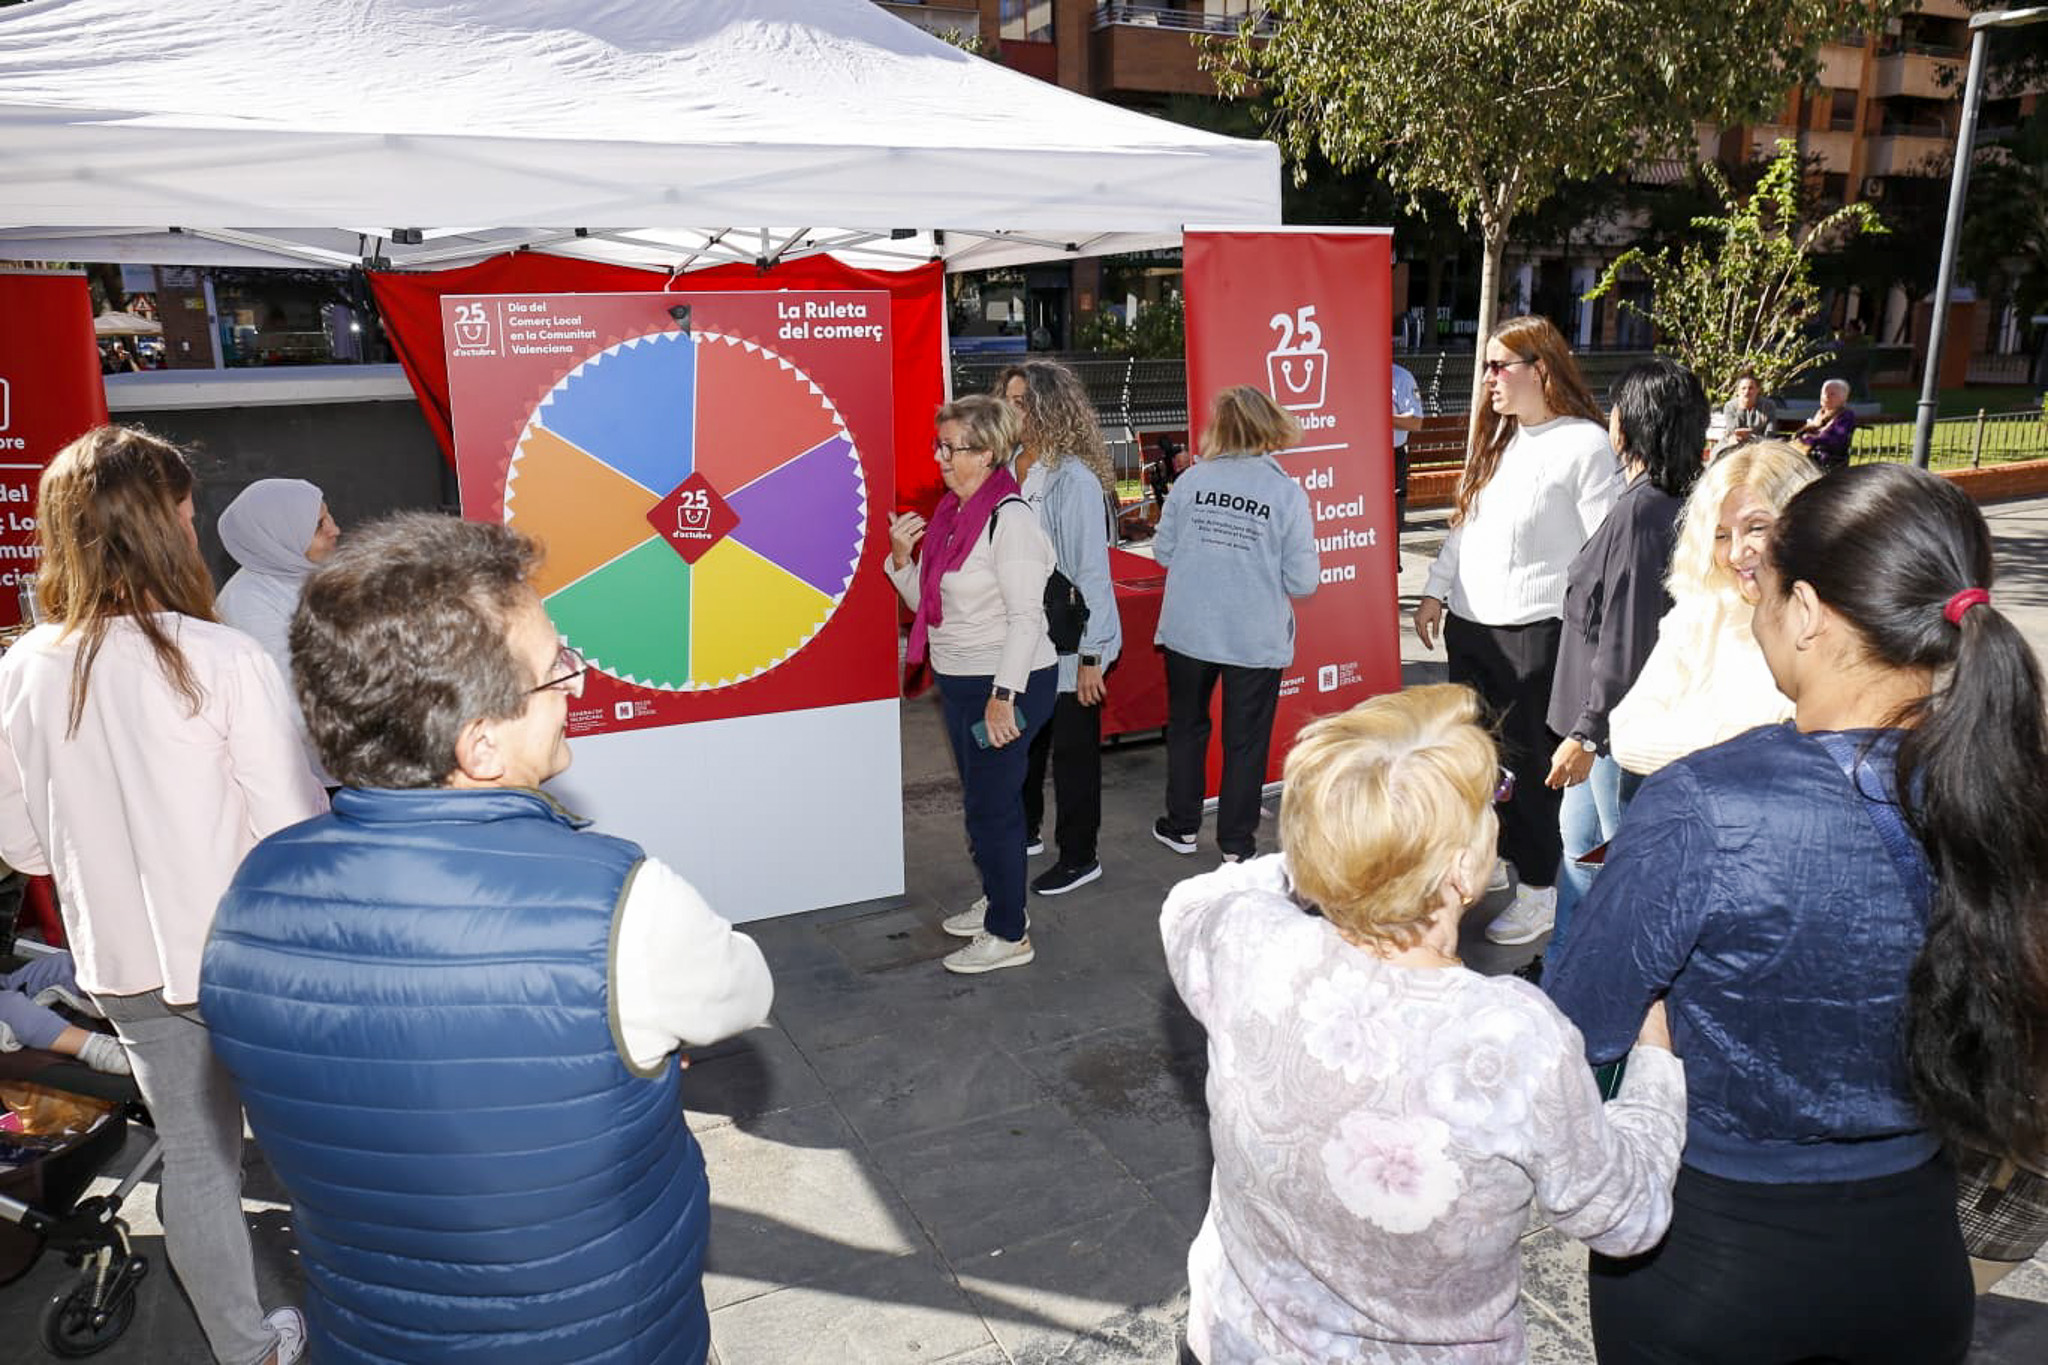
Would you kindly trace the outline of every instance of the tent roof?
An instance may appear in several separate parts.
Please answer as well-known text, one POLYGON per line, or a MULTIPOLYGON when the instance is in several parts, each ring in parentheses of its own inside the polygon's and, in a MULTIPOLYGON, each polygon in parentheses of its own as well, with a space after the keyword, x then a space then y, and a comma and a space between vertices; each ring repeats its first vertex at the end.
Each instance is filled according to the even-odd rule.
POLYGON ((963 268, 1174 242, 1183 222, 1277 222, 1279 153, 1270 143, 1220 137, 1098 102, 962 53, 866 0, 275 0, 257 7, 207 0, 44 0, 0 12, 0 214, 0 256, 218 264, 345 263, 380 254, 396 266, 464 263, 518 245, 638 264, 716 263, 867 244, 897 265, 943 255, 963 268), (946 233, 894 241, 890 230, 936 228, 946 233), (423 230, 417 245, 389 239, 399 227, 423 230))

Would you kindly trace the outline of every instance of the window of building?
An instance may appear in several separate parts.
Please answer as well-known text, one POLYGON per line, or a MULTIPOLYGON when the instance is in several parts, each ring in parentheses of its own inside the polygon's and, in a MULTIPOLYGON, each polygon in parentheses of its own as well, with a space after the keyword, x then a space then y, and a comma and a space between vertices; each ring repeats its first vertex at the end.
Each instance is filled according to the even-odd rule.
POLYGON ((1853 131, 1856 127, 1856 111, 1859 93, 1853 89, 1836 89, 1831 92, 1829 127, 1835 130, 1853 131))
POLYGON ((1013 41, 1051 42, 1054 37, 1054 17, 1052 0, 999 0, 1000 39, 1013 41))

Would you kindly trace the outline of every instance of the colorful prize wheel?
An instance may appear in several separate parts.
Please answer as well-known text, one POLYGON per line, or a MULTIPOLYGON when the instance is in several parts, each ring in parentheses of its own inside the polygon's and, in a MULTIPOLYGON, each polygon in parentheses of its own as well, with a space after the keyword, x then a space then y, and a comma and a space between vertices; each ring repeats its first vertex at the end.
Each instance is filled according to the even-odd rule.
POLYGON ((845 596, 861 552, 866 522, 865 484, 857 452, 836 410, 818 387, 789 361, 753 343, 714 333, 661 332, 627 340, 591 357, 562 378, 535 409, 518 443, 506 477, 505 519, 547 547, 537 584, 558 631, 597 668, 624 681, 670 691, 714 690, 759 676, 791 657, 822 629, 845 596))

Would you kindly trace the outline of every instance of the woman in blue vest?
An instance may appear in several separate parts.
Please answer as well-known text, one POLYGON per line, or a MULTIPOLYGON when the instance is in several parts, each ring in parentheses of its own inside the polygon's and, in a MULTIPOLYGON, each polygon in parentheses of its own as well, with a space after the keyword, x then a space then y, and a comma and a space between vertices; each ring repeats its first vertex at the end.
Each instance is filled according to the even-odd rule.
POLYGON ((2048 1140, 2048 762, 2040 670, 2026 641, 1991 600, 1992 546, 1982 514, 1952 483, 1900 466, 1854 467, 1803 489, 1783 510, 1758 573, 1754 633, 1795 718, 1678 759, 1645 781, 1545 986, 1581 1031, 1594 1064, 1621 1058, 1648 1003, 1662 997, 1688 1080, 1688 1133, 1667 1240, 1644 1257, 1593 1261, 1591 1319, 1602 1365, 1676 1361, 1759 1365, 1812 1359, 1926 1365, 1962 1361, 1971 1339, 1973 1297, 1944 1139, 2037 1163, 2048 1140))

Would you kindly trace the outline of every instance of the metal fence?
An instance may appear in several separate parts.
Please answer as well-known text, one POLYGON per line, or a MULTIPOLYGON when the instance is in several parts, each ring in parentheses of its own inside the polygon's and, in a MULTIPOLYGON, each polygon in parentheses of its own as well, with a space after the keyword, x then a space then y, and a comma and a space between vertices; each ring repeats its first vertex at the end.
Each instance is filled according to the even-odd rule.
MULTIPOLYGON (((1097 4, 1093 26, 1098 29, 1114 25, 1153 27, 1172 30, 1194 32, 1235 33, 1246 16, 1242 14, 1208 14, 1201 10, 1186 10, 1160 3, 1115 3, 1102 0, 1097 4)), ((1256 19, 1254 32, 1263 36, 1277 32, 1277 24, 1272 18, 1261 15, 1256 19)))
MULTIPOLYGON (((1930 450, 1930 467, 1938 470, 1971 468, 2026 459, 2048 459, 2048 416, 2039 410, 1996 413, 1981 410, 1975 415, 1936 420, 1930 450)), ((1862 423, 1854 433, 1851 450, 1852 463, 1910 462, 1915 424, 1909 419, 1862 423)))
POLYGON ((1055 358, 1076 374, 1091 400, 1119 481, 1139 480, 1147 456, 1141 446, 1142 432, 1183 430, 1189 426, 1184 363, 1179 359, 1140 359, 1116 357, 1035 354, 1029 357, 955 358, 953 373, 955 395, 990 392, 1005 366, 1026 359, 1055 358))

